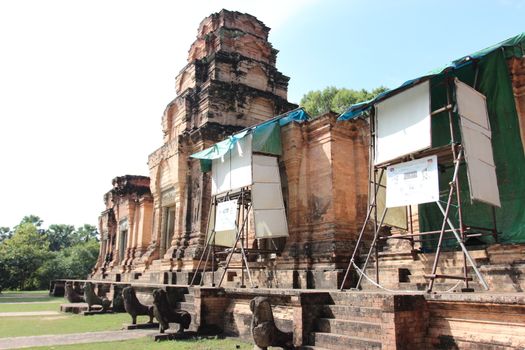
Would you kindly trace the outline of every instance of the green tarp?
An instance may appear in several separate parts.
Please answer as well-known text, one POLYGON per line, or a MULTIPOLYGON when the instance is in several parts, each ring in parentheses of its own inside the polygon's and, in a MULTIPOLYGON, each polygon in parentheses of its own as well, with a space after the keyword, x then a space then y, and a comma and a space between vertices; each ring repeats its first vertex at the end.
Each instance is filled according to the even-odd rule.
MULTIPOLYGON (((508 51, 496 50, 483 57, 477 64, 479 68, 476 89, 486 96, 487 105, 492 132, 492 144, 502 208, 495 208, 497 229, 500 233, 499 240, 503 243, 525 243, 525 162, 519 125, 506 58, 514 54, 515 47, 508 51)), ((493 228, 492 207, 478 202, 471 203, 465 164, 461 164, 459 175, 464 225, 493 228)), ((432 90, 432 110, 446 105, 446 97, 444 83, 445 76, 456 76, 462 81, 472 86, 475 78, 476 65, 468 65, 450 74, 436 77, 431 80, 432 90)), ((420 229, 426 231, 440 229, 443 216, 434 203, 419 206, 420 229)), ((443 113, 432 118, 432 134, 433 146, 450 144, 448 113, 443 113)), ((452 176, 453 168, 447 168, 440 175, 440 188, 444 193, 452 176)), ((457 141, 461 139, 457 116, 455 115, 454 121, 455 137, 457 141)), ((457 208, 452 209, 452 220, 457 228, 458 222, 457 208)), ((434 249, 437 241, 429 241, 423 246, 428 250, 434 249)), ((493 243, 492 235, 478 238, 487 243, 493 243)), ((444 246, 455 247, 457 242, 449 239, 444 246)), ((446 202, 446 194, 441 199, 446 202)))
MULTIPOLYGON (((339 117, 339 120, 347 120, 355 118, 371 108, 377 103, 402 90, 430 78, 432 110, 436 110, 446 105, 446 92, 444 83, 447 78, 455 77, 473 87, 477 67, 479 71, 475 88, 486 96, 492 132, 493 155, 495 160, 501 204, 501 208, 496 208, 496 222, 500 241, 504 243, 525 243, 525 156, 523 150, 519 124, 506 60, 511 57, 522 57, 525 53, 525 32, 512 38, 454 61, 421 77, 407 81, 399 87, 381 94, 372 100, 354 105, 339 117)), ((470 198, 465 164, 461 164, 459 175, 464 223, 468 225, 491 228, 493 224, 491 207, 481 203, 471 203, 470 198)), ((440 230, 443 216, 434 203, 419 206, 420 231, 440 230)), ((448 114, 443 113, 432 118, 432 146, 450 145, 448 114)), ((448 192, 448 183, 452 177, 452 168, 441 169, 440 178, 440 188, 443 193, 448 192)), ((456 141, 461 139, 457 116, 455 113, 454 124, 456 141)), ((433 250, 437 242, 428 240, 424 246, 427 250, 433 250)), ((453 222, 457 225, 457 208, 454 207, 451 214, 453 222)), ((490 235, 479 239, 489 243, 493 241, 490 235)), ((449 247, 455 246, 454 241, 446 241, 449 247)), ((446 194, 441 199, 446 201, 446 194)))
POLYGON ((212 160, 223 157, 226 153, 232 149, 237 142, 248 135, 252 135, 252 151, 255 152, 269 154, 278 156, 282 154, 282 147, 280 133, 280 127, 288 124, 292 122, 302 122, 307 120, 311 117, 301 108, 276 117, 262 123, 249 128, 231 136, 224 140, 215 144, 211 147, 191 155, 192 158, 200 159, 201 167, 201 171, 206 172, 211 171, 212 160))

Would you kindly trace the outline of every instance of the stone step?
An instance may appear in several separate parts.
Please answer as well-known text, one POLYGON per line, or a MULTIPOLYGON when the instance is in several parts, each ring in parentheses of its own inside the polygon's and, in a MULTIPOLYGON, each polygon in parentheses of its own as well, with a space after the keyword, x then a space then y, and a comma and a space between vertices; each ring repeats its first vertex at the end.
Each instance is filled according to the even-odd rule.
MULTIPOLYGON (((314 346, 324 348, 336 350, 348 350, 352 349, 367 350, 378 350, 382 349, 382 345, 380 340, 374 340, 372 339, 355 337, 330 333, 314 332, 314 346)), ((377 335, 379 338, 380 334, 377 335)))
POLYGON ((335 305, 345 306, 381 308, 383 304, 384 294, 374 293, 365 293, 359 292, 348 291, 344 292, 331 292, 330 295, 335 305))
POLYGON ((194 301, 194 295, 192 294, 184 294, 183 298, 185 302, 189 302, 193 303, 194 301))
POLYGON ((381 333, 381 325, 377 323, 364 322, 360 321, 350 320, 337 319, 323 318, 319 318, 315 321, 316 325, 317 331, 325 333, 331 333, 340 334, 359 337, 362 338, 372 338, 381 333))
POLYGON ((324 305, 322 308, 322 317, 327 318, 332 318, 350 320, 354 320, 368 322, 381 322, 381 314, 382 312, 380 308, 362 307, 353 306, 335 305, 324 305))
POLYGON ((186 302, 176 302, 174 306, 175 306, 175 308, 187 311, 191 313, 192 312, 196 309, 195 308, 193 301, 192 303, 186 302))

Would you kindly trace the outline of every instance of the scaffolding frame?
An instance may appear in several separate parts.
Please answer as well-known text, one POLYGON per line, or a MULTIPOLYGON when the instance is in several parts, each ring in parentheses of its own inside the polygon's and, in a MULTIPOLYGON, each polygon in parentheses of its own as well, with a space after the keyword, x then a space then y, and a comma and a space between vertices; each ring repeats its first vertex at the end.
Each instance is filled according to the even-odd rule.
MULTIPOLYGON (((229 269, 233 255, 238 253, 241 254, 241 288, 245 288, 245 269, 251 288, 256 288, 252 278, 247 257, 248 255, 248 220, 252 209, 251 194, 251 189, 244 187, 239 191, 232 193, 221 194, 213 196, 209 212, 206 232, 208 233, 211 222, 212 213, 216 214, 217 203, 228 200, 237 199, 237 212, 235 224, 235 242, 232 247, 227 249, 223 252, 228 254, 225 266, 217 287, 221 286, 225 276, 229 269)), ((219 254, 216 250, 217 245, 215 240, 216 232, 214 228, 206 239, 206 243, 200 258, 196 271, 200 270, 206 254, 202 275, 204 278, 204 274, 211 258, 212 287, 215 287, 215 267, 216 255, 219 254)), ((192 278, 190 286, 194 285, 196 274, 192 278)), ((201 278, 200 285, 204 283, 203 278, 201 278)))
POLYGON ((455 102, 452 101, 451 90, 451 78, 446 78, 444 82, 446 91, 446 105, 430 113, 431 118, 446 111, 448 115, 450 138, 450 145, 432 148, 401 157, 384 164, 374 165, 375 153, 375 140, 376 132, 375 109, 369 112, 369 138, 370 142, 369 153, 369 197, 367 214, 360 232, 339 290, 343 291, 350 272, 353 267, 360 276, 354 288, 359 290, 363 277, 367 278, 378 287, 382 288, 379 282, 379 259, 378 240, 401 239, 409 240, 412 247, 412 253, 415 254, 414 243, 423 241, 424 236, 439 234, 431 274, 424 276, 429 279, 426 292, 431 293, 434 287, 435 279, 454 279, 464 283, 463 292, 473 291, 468 284, 473 279, 469 277, 467 261, 469 263, 485 290, 488 290, 488 286, 464 244, 468 238, 492 235, 497 243, 498 237, 494 205, 492 209, 493 228, 487 228, 464 225, 460 189, 460 184, 458 176, 460 166, 464 160, 464 152, 462 144, 455 138, 454 117, 455 102), (378 192, 387 166, 402 163, 408 160, 423 158, 434 154, 444 163, 451 163, 454 169, 453 176, 449 183, 448 194, 445 209, 439 199, 435 202, 444 217, 439 231, 414 232, 411 206, 405 206, 405 212, 408 220, 406 229, 409 233, 380 236, 388 209, 386 205, 378 221, 377 200, 378 192), (436 274, 442 250, 443 241, 448 239, 456 239, 463 253, 463 276, 436 274), (373 238, 362 268, 359 268, 355 262, 364 241, 365 232, 369 222, 373 220, 373 238), (366 269, 374 249, 375 251, 375 284, 366 274, 366 269), (458 228, 455 227, 450 219, 451 207, 457 206, 458 222, 458 228), (454 237, 450 238, 444 237, 445 233, 452 232, 454 237), (419 236, 419 241, 413 238, 419 236), (472 233, 472 229, 478 232, 472 233))

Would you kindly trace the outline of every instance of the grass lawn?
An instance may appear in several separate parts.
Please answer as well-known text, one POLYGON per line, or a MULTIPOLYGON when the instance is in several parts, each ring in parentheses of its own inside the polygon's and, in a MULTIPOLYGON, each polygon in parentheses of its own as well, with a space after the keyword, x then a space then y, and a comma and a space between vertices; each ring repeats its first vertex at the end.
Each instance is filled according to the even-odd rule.
POLYGON ((47 291, 3 291, 0 295, 0 304, 4 303, 25 302, 35 302, 52 301, 58 299, 55 297, 49 296, 47 291))
POLYGON ((124 349, 129 350, 202 350, 233 350, 238 349, 245 350, 249 350, 253 349, 253 344, 248 343, 238 339, 226 338, 228 339, 209 339, 187 340, 171 341, 155 342, 149 338, 137 339, 124 341, 81 344, 31 348, 41 350, 47 349, 66 350, 85 350, 89 349, 106 350, 124 349))
MULTIPOLYGON (((86 316, 64 313, 54 316, 0 317, 0 338, 23 336, 47 335, 120 330, 123 323, 130 323, 130 316, 126 313, 86 316)), ((53 349, 60 350, 85 350, 89 349, 106 350, 124 349, 129 350, 236 350, 253 350, 253 344, 239 339, 230 338, 224 339, 204 339, 173 341, 155 342, 149 337, 144 338, 122 341, 93 343, 30 348, 41 350, 53 349)), ((4 291, 0 296, 0 312, 59 311, 59 305, 66 302, 65 298, 49 297, 47 291, 21 292, 4 291)), ((138 322, 145 322, 149 319, 144 316, 138 316, 138 322)))
POLYGON ((38 294, 45 295, 47 296, 49 292, 48 290, 41 290, 27 291, 9 290, 4 290, 0 295, 0 299, 2 296, 3 295, 22 294, 24 295, 29 294, 38 294))
POLYGON ((51 301, 37 302, 26 303, 13 303, 3 302, 5 303, 0 302, 0 312, 20 312, 43 311, 60 311, 60 304, 67 303, 66 299, 60 298, 55 298, 51 301))
MULTIPOLYGON (((130 316, 126 313, 97 315, 91 316, 64 314, 53 316, 25 317, 0 317, 0 338, 8 337, 25 336, 32 335, 61 334, 102 331, 119 330, 122 328, 122 323, 130 323, 130 316)), ((138 316, 139 322, 145 322, 149 319, 144 316, 138 316)))

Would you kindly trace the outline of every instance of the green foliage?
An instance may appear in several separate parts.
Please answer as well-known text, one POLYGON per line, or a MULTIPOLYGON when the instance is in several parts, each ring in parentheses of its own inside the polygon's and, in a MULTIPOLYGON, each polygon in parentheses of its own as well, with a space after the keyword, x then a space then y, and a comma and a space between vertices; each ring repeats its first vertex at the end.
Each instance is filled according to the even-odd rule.
POLYGON ((32 288, 31 282, 33 273, 51 256, 48 250, 48 243, 43 235, 39 233, 36 226, 31 223, 21 223, 16 229, 12 237, 4 241, 0 246, 0 264, 3 270, 0 276, 0 285, 4 288, 17 288, 19 289, 32 288))
POLYGON ((311 91, 304 95, 301 100, 300 105, 305 108, 306 112, 310 115, 314 117, 330 111, 338 113, 342 113, 350 106, 357 103, 369 100, 388 89, 382 86, 369 92, 365 89, 357 90, 343 88, 339 89, 335 87, 327 87, 321 91, 319 90, 311 91))
POLYGON ((0 227, 0 244, 5 240, 11 238, 13 233, 10 229, 9 227, 0 227))
POLYGON ((51 251, 58 251, 64 248, 72 246, 73 240, 73 234, 75 230, 74 226, 70 225, 58 224, 54 224, 49 226, 48 230, 46 232, 47 239, 49 242, 49 247, 51 251))
POLYGON ((94 240, 78 243, 72 246, 53 253, 52 258, 48 259, 35 273, 36 282, 34 287, 41 288, 46 288, 50 280, 63 278, 76 279, 84 279, 88 275, 95 264, 98 256, 99 248, 98 242, 94 240))
POLYGON ((88 275, 95 263, 98 256, 99 246, 96 228, 87 224, 77 229, 72 225, 56 224, 50 225, 47 230, 40 228, 43 222, 38 216, 30 215, 24 217, 19 225, 15 226, 14 232, 6 228, 0 228, 0 289, 15 289, 26 290, 38 288, 47 288, 50 280, 61 278, 84 278, 88 275))
POLYGON ((43 222, 38 216, 34 215, 30 215, 23 217, 23 218, 20 224, 20 225, 27 224, 32 224, 38 228, 40 228, 43 222))

